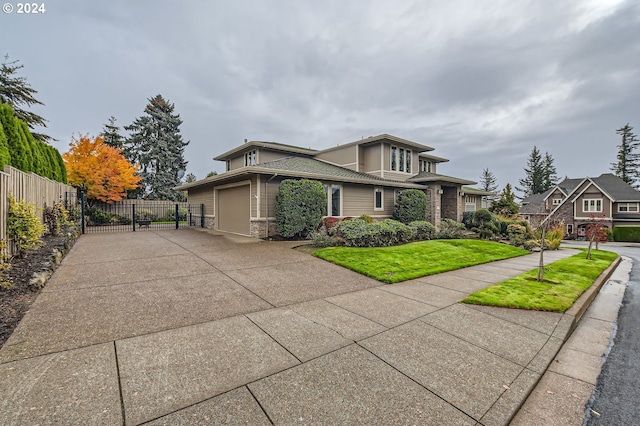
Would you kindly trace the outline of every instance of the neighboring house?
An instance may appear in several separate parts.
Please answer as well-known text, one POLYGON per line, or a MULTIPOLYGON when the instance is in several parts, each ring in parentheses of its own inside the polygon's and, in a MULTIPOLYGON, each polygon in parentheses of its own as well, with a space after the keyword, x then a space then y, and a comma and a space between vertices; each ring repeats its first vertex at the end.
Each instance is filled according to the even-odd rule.
POLYGON ((463 212, 482 208, 482 197, 494 194, 463 186, 477 183, 473 181, 437 174, 438 164, 449 160, 429 154, 434 148, 387 134, 383 134, 323 150, 317 150, 271 142, 249 141, 213 159, 226 162, 226 172, 175 188, 187 191, 189 204, 205 204, 205 226, 217 230, 258 237, 265 237, 276 233, 274 205, 280 182, 285 179, 311 179, 321 181, 327 192, 326 216, 355 217, 366 214, 378 219, 391 217, 398 192, 407 189, 422 189, 427 195, 428 220, 437 225, 444 218, 460 221, 463 212))
POLYGON ((595 178, 571 179, 567 178, 543 194, 536 194, 523 199, 519 214, 531 222, 534 226, 545 220, 564 221, 566 234, 574 238, 586 236, 586 228, 594 216, 605 226, 609 229, 619 226, 640 226, 640 192, 635 189, 616 176, 608 173, 595 178))

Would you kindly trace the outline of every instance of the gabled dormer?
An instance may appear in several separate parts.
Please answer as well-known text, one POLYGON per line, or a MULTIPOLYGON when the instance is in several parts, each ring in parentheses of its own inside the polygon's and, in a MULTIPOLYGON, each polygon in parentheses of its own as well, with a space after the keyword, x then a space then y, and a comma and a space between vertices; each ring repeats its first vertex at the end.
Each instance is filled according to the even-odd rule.
POLYGON ((226 162, 226 171, 252 166, 294 156, 307 157, 312 157, 318 152, 312 149, 272 142, 256 141, 245 141, 245 143, 214 158, 214 160, 226 162))

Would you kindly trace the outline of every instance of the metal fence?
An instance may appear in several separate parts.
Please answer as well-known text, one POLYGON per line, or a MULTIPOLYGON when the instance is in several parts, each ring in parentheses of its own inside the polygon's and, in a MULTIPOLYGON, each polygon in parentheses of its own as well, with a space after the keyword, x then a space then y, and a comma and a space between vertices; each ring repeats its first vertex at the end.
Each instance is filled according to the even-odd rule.
POLYGON ((200 204, 194 205, 183 202, 140 200, 123 200, 119 202, 109 204, 105 203, 87 203, 82 196, 82 232, 85 233, 141 231, 157 229, 177 229, 193 226, 204 227, 204 206, 200 204))

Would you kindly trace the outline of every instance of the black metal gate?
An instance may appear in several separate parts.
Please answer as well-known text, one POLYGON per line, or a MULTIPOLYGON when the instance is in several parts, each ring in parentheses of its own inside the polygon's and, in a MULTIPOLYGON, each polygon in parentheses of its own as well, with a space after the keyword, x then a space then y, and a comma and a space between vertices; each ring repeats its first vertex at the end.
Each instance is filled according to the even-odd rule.
POLYGON ((109 204, 105 203, 87 203, 83 193, 80 193, 80 204, 81 210, 80 214, 82 233, 116 232, 139 231, 165 229, 176 229, 190 227, 204 227, 204 204, 189 204, 185 202, 159 201, 128 199, 109 204))

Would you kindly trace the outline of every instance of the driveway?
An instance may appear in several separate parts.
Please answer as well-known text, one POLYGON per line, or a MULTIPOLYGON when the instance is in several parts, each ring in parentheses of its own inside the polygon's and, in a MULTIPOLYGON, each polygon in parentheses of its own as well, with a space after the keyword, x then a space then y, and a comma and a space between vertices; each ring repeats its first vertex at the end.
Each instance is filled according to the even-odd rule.
MULTIPOLYGON (((477 424, 506 424, 560 347, 572 323, 571 315, 462 305, 457 302, 471 292, 535 267, 537 255, 477 266, 389 286, 291 249, 291 243, 275 243, 192 230, 83 235, 72 249, 0 353, 0 424, 8 424, 227 424, 477 424)), ((548 263, 574 253, 571 249, 545 254, 548 263)))

